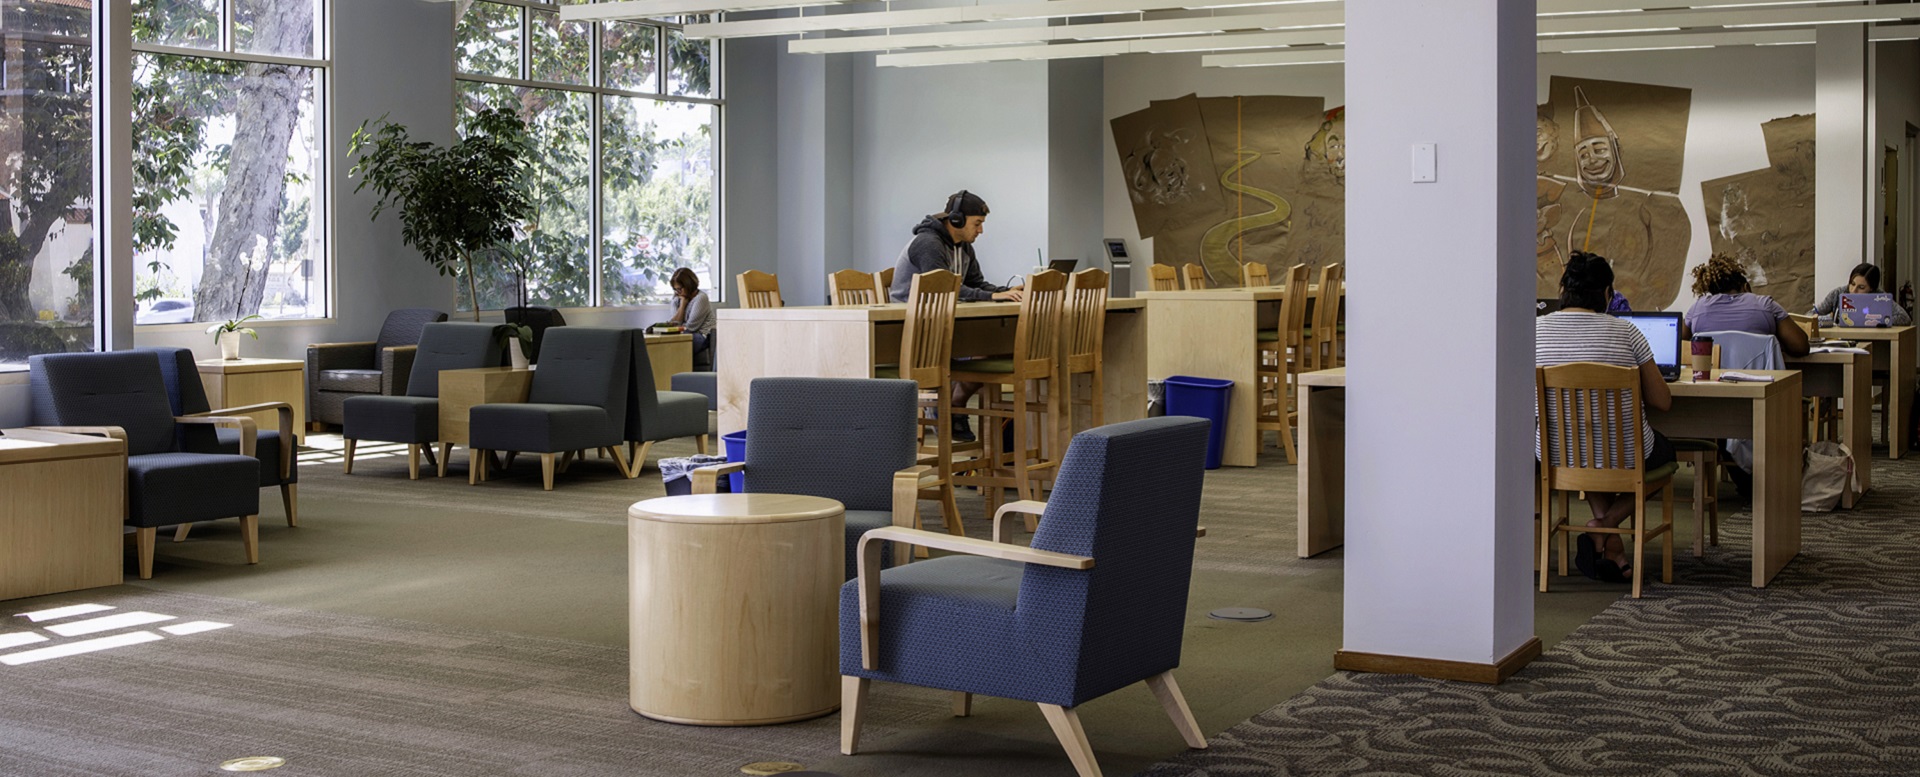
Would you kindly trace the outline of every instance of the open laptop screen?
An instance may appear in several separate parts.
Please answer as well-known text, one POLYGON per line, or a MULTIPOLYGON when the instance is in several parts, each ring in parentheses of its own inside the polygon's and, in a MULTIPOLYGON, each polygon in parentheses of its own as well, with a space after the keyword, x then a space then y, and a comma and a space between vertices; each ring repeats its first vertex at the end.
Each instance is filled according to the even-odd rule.
POLYGON ((1633 324, 1644 335, 1652 350, 1655 363, 1664 374, 1677 374, 1680 362, 1680 335, 1681 313, 1649 313, 1635 312, 1618 314, 1618 318, 1633 324))

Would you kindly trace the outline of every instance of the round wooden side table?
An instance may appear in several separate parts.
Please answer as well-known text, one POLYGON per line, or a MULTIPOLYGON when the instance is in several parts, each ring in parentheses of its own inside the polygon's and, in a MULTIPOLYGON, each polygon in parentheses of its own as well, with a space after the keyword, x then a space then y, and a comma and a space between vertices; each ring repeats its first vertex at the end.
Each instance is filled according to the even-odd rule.
POLYGON ((717 494, 657 498, 636 503, 629 508, 630 707, 647 718, 682 724, 743 726, 790 722, 829 714, 839 708, 838 635, 838 592, 845 578, 844 507, 834 499, 776 494, 717 494))

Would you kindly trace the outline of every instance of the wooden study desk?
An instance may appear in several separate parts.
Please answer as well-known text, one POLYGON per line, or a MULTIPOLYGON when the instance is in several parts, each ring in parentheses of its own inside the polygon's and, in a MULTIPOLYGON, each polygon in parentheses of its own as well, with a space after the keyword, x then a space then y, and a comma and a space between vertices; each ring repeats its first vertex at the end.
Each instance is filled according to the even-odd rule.
MULTIPOLYGON (((718 310, 718 333, 727 347, 718 349, 719 429, 724 432, 746 429, 750 383, 754 378, 777 376, 872 378, 874 365, 897 362, 906 310, 902 303, 876 305, 818 306, 718 310)), ((1104 338, 1105 424, 1144 418, 1146 410, 1146 302, 1132 298, 1109 299, 1104 338)), ((987 356, 1011 353, 1020 304, 1013 302, 969 302, 956 305, 953 357, 987 356)))
POLYGON ((1787 357, 1786 367, 1802 372, 1802 396, 1841 399, 1846 409, 1839 441, 1853 452, 1859 494, 1849 487, 1842 497, 1842 507, 1852 508, 1858 495, 1871 488, 1872 450, 1871 412, 1872 402, 1872 355, 1851 353, 1816 353, 1800 357, 1787 357))
MULTIPOLYGON (((1801 412, 1801 377, 1799 371, 1742 371, 1776 378, 1768 383, 1675 382, 1668 384, 1674 398, 1671 411, 1648 411, 1649 422, 1667 437, 1753 439, 1755 459, 1753 507, 1754 543, 1752 586, 1763 587, 1797 554, 1800 548, 1801 445, 1803 428, 1801 412)), ((1344 368, 1302 374, 1301 438, 1297 490, 1297 528, 1300 557, 1307 557, 1341 545, 1344 537, 1344 368)))
POLYGON ((1823 327, 1820 334, 1831 339, 1856 341, 1873 352, 1874 369, 1886 368, 1889 372, 1889 383, 1883 416, 1885 426, 1889 458, 1900 459, 1908 449, 1907 434, 1912 423, 1912 400, 1915 389, 1916 329, 1912 326, 1875 328, 1823 327))
POLYGON ((676 334, 645 334, 649 361, 653 372, 656 390, 671 390, 671 376, 678 373, 692 371, 693 359, 693 335, 684 333, 676 334))
POLYGON ((1246 467, 1257 466, 1261 435, 1254 422, 1260 405, 1256 365, 1258 361, 1258 329, 1277 327, 1280 303, 1288 296, 1285 287, 1268 286, 1138 293, 1137 298, 1146 300, 1152 321, 1147 350, 1147 375, 1155 380, 1177 375, 1233 380, 1222 457, 1223 465, 1246 467))

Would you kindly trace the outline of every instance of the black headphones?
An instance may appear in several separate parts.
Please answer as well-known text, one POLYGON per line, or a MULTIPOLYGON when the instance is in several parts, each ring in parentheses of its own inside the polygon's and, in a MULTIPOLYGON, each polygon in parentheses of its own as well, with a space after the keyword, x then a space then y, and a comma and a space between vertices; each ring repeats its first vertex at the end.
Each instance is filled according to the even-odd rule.
POLYGON ((950 225, 956 228, 962 228, 966 226, 967 216, 960 212, 969 193, 965 188, 956 194, 951 196, 946 207, 947 221, 950 225))

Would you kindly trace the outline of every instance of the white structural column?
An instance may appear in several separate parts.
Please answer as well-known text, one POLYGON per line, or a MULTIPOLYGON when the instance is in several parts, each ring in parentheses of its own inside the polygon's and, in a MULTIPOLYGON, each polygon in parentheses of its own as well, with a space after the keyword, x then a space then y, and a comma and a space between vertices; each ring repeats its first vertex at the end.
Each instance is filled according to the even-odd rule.
POLYGON ((1345 635, 1336 667, 1496 682, 1537 654, 1532 597, 1533 346, 1536 53, 1534 0, 1349 0, 1346 6, 1348 340, 1345 635), (1416 183, 1418 145, 1434 144, 1434 180, 1416 183), (1420 325, 1424 312, 1445 309, 1445 326, 1420 325))
MULTIPOLYGON (((851 190, 849 64, 844 58, 795 55, 776 52, 778 138, 776 171, 779 208, 775 214, 734 214, 732 218, 772 218, 777 224, 781 254, 778 264, 783 297, 787 305, 818 305, 827 303, 826 274, 845 267, 850 254, 850 204, 845 193, 851 190)), ((732 277, 722 281, 733 285, 732 277)))
POLYGON ((1874 154, 1870 153, 1872 90, 1872 47, 1864 24, 1821 25, 1816 31, 1815 56, 1816 93, 1815 280, 1816 300, 1829 289, 1846 284, 1850 268, 1874 255, 1867 240, 1874 232, 1870 224, 1874 154))

